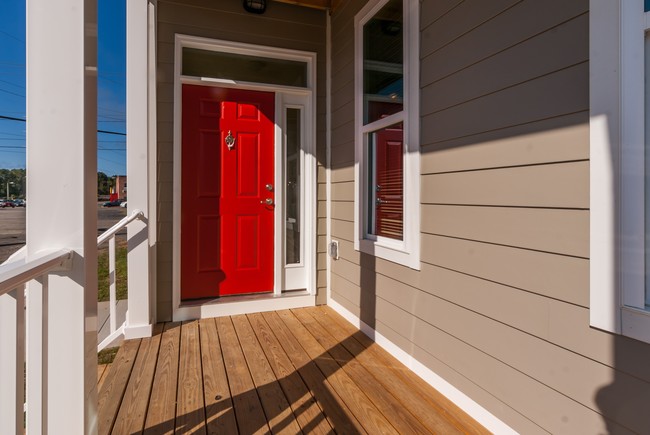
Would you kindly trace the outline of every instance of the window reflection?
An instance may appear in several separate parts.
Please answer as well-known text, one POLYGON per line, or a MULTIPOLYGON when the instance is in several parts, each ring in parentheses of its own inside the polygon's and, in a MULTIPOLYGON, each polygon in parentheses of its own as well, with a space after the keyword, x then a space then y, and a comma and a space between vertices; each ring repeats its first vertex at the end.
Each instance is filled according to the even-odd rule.
POLYGON ((391 0, 364 25, 363 70, 364 114, 364 125, 403 110, 404 85, 403 76, 403 13, 401 0, 391 0))
POLYGON ((286 174, 285 185, 286 223, 285 248, 286 254, 285 258, 286 264, 296 264, 301 262, 300 212, 301 206, 300 201, 301 197, 300 193, 301 181, 301 163, 300 154, 301 146, 300 142, 301 134, 301 109, 289 108, 286 111, 286 174))

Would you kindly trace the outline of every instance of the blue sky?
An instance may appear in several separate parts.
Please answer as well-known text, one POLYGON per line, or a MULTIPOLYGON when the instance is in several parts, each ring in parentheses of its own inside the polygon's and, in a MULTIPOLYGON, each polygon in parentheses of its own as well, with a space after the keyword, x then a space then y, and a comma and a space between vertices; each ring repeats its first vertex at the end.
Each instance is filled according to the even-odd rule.
MULTIPOLYGON (((98 129, 125 133, 126 68, 125 53, 126 42, 125 19, 126 0, 98 0, 99 23, 98 54, 98 129)), ((3 12, 0 16, 0 116, 5 116, 25 119, 25 0, 11 1, 2 2, 3 12)), ((25 168, 25 122, 0 120, 0 168, 25 168)), ((126 174, 125 136, 98 133, 98 170, 110 175, 126 174)))

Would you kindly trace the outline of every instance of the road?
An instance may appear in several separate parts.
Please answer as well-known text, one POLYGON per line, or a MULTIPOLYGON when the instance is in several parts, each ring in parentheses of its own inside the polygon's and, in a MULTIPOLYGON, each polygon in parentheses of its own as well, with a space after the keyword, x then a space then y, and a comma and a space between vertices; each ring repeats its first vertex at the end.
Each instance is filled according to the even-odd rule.
MULTIPOLYGON (((4 262, 10 255, 25 245, 26 208, 6 208, 0 209, 0 263, 4 262)), ((109 228, 126 215, 126 208, 119 207, 103 208, 99 202, 97 206, 98 212, 98 234, 109 228)))

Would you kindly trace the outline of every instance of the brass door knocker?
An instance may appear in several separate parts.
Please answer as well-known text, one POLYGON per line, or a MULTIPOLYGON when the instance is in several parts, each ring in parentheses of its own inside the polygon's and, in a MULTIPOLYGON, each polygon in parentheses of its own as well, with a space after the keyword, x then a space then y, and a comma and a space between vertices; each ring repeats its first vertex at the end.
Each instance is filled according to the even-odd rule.
POLYGON ((232 135, 231 131, 229 130, 227 135, 225 139, 225 142, 228 148, 228 150, 232 150, 234 147, 235 143, 235 139, 232 135))

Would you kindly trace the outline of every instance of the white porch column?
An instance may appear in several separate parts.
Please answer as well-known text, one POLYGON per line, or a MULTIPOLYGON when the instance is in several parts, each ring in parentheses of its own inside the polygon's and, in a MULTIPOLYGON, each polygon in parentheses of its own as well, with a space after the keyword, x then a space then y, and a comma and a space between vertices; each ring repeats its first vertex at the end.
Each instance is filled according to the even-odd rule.
MULTIPOLYGON (((97 19, 96 0, 26 0, 27 36, 27 162, 29 205, 27 212, 27 258, 44 249, 69 248, 74 250, 72 269, 49 276, 47 286, 31 285, 28 291, 28 307, 43 304, 42 324, 31 315, 27 328, 43 329, 43 343, 40 356, 37 349, 32 349, 27 358, 43 356, 43 378, 41 386, 43 394, 43 431, 51 434, 96 433, 97 413, 97 245, 96 121, 97 85, 96 75, 97 19)), ((29 427, 29 433, 41 433, 39 427, 29 427)), ((33 406, 29 412, 37 412, 38 406, 33 406)), ((30 392, 40 386, 31 384, 30 392)))
POLYGON ((128 0, 127 5, 127 151, 128 206, 129 212, 136 209, 143 211, 146 222, 135 221, 128 226, 128 313, 125 335, 126 339, 151 336, 154 317, 155 283, 153 255, 155 236, 155 210, 155 165, 156 161, 155 142, 155 36, 151 36, 155 27, 155 16, 150 11, 153 7, 148 0, 128 0))

